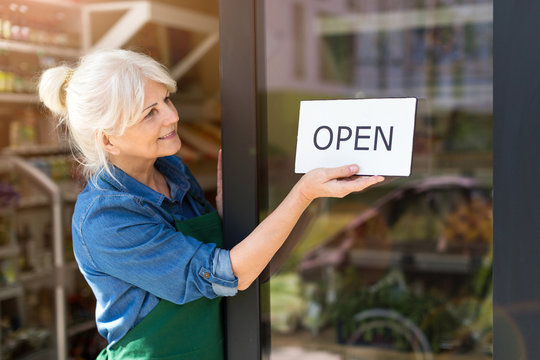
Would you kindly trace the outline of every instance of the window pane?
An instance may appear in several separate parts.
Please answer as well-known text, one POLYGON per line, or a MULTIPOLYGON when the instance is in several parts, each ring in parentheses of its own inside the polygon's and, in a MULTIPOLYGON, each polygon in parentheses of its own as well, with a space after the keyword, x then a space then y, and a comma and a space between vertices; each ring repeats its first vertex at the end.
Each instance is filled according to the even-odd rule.
POLYGON ((268 124, 268 211, 273 210, 300 177, 293 172, 300 100, 390 97, 415 97, 419 99, 414 142, 412 175, 404 178, 388 178, 381 186, 341 199, 320 199, 312 204, 285 244, 288 254, 276 256, 271 267, 275 271, 270 281, 271 359, 492 359, 492 80, 493 1, 469 0, 330 0, 325 1, 267 0, 265 4, 266 48, 266 92, 268 124))

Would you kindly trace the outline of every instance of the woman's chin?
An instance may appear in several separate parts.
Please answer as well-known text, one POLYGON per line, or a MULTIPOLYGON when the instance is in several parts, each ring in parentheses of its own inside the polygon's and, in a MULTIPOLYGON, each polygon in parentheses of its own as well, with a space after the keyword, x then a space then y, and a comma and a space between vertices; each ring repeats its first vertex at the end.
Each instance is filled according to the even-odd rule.
POLYGON ((171 155, 177 154, 181 149, 182 145, 181 140, 177 137, 178 140, 177 141, 172 148, 174 149, 171 155))
POLYGON ((171 139, 167 140, 160 144, 160 149, 159 153, 160 153, 159 157, 168 156, 176 154, 180 151, 182 145, 181 141, 178 136, 174 139, 171 139))

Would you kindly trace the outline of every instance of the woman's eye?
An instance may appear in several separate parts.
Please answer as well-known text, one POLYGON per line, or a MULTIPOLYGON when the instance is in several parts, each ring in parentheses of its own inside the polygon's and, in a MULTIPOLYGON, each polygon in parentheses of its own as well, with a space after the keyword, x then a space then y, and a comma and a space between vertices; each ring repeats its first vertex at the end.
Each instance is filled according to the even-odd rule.
POLYGON ((164 100, 165 104, 166 103, 170 102, 170 98, 168 95, 164 100))
POLYGON ((145 116, 145 119, 150 117, 154 114, 155 110, 153 107, 150 112, 145 116))

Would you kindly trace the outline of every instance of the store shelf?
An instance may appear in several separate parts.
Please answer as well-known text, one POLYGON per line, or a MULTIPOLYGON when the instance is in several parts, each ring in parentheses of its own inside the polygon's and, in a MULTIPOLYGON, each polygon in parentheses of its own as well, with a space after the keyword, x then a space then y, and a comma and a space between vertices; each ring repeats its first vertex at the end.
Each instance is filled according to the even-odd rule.
POLYGON ((70 338, 71 337, 86 331, 91 330, 96 328, 96 324, 94 320, 89 320, 72 326, 68 328, 67 334, 70 338))
POLYGON ((0 287, 0 301, 15 298, 22 295, 23 291, 22 287, 18 286, 7 286, 3 287, 0 287))
MULTIPOLYGON (((26 209, 42 207, 51 205, 49 197, 37 195, 31 197, 21 198, 19 202, 16 207, 18 209, 26 209)), ((62 199, 67 203, 72 203, 76 202, 79 193, 71 192, 67 192, 62 194, 62 199)))
POLYGON ((493 4, 464 4, 441 7, 434 9, 416 9, 363 14, 345 16, 341 15, 338 17, 327 16, 322 18, 317 25, 317 31, 321 34, 328 36, 349 34, 359 32, 395 31, 407 29, 439 27, 471 23, 493 23, 493 4))
POLYGON ((17 246, 3 246, 5 247, 0 247, 0 259, 14 257, 18 255, 20 251, 20 248, 17 246))
POLYGON ((446 254, 424 253, 418 253, 414 255, 414 269, 419 271, 437 273, 456 273, 466 274, 472 272, 474 268, 474 264, 471 256, 465 255, 446 254))
POLYGON ((0 103, 38 103, 39 99, 37 95, 33 94, 17 93, 0 93, 0 103))
POLYGON ((17 209, 26 209, 46 206, 50 206, 50 201, 48 197, 44 196, 36 195, 37 196, 25 197, 21 198, 17 206, 17 209))
POLYGON ((66 147, 61 147, 54 145, 35 145, 31 146, 27 146, 14 148, 10 147, 6 148, 1 152, 6 155, 29 156, 40 156, 49 155, 64 154, 68 154, 70 150, 66 147))
POLYGON ((16 51, 26 53, 40 53, 64 57, 75 58, 81 56, 81 50, 73 48, 57 47, 59 46, 41 45, 17 41, 7 40, 0 40, 0 48, 5 50, 16 51))
POLYGON ((77 3, 69 0, 23 0, 29 3, 34 3, 38 4, 51 5, 59 7, 61 7, 73 9, 79 8, 81 6, 77 3))
POLYGON ((357 266, 372 268, 385 268, 403 266, 410 270, 430 273, 459 274, 468 274, 475 270, 477 264, 472 257, 468 255, 452 254, 422 253, 407 254, 403 252, 397 251, 361 250, 352 250, 349 254, 351 264, 357 266))
MULTIPOLYGON (((19 281, 24 284, 28 284, 37 282, 45 279, 49 280, 53 274, 54 270, 51 266, 50 268, 41 269, 37 271, 33 271, 23 272, 19 275, 19 281)), ((62 269, 65 271, 78 271, 78 267, 77 262, 73 261, 64 265, 62 269)))
POLYGON ((19 281, 23 284, 27 285, 25 284, 33 283, 44 280, 47 280, 47 282, 50 282, 50 278, 51 278, 53 274, 53 269, 51 268, 47 268, 49 269, 42 269, 38 271, 36 271, 24 272, 19 275, 19 281))
POLYGON ((56 359, 57 355, 56 356, 56 351, 53 349, 41 349, 23 357, 19 359, 22 360, 35 360, 52 359, 56 359))
MULTIPOLYGON (((11 207, 7 207, 5 208, 0 208, 0 217, 11 216, 13 216, 13 209, 11 207)), ((0 172, 1 174, 1 170, 0 172)))

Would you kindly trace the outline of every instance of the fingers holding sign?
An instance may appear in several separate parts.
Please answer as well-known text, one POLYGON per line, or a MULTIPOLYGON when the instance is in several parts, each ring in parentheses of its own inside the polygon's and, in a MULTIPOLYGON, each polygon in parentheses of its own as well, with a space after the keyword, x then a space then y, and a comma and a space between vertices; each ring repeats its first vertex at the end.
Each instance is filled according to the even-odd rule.
POLYGON ((359 169, 357 165, 352 164, 335 168, 322 168, 313 170, 305 174, 301 179, 298 184, 301 193, 309 202, 320 197, 334 197, 341 198, 353 192, 361 191, 371 186, 384 180, 383 176, 355 176, 359 169))

